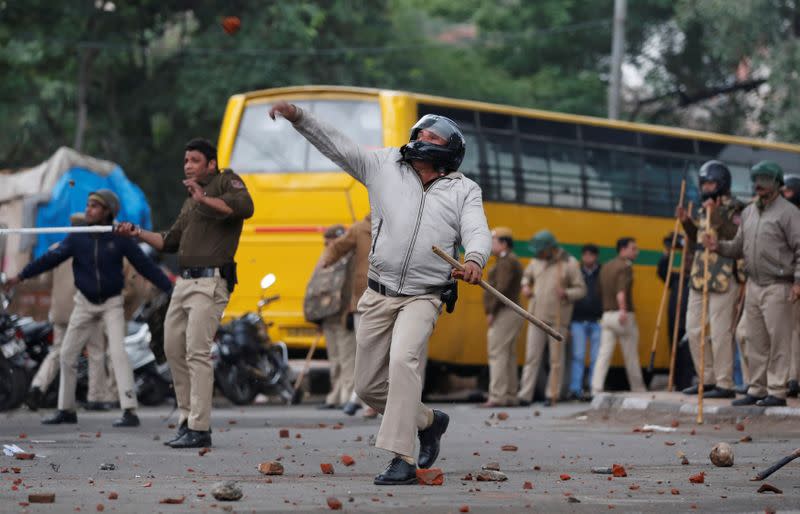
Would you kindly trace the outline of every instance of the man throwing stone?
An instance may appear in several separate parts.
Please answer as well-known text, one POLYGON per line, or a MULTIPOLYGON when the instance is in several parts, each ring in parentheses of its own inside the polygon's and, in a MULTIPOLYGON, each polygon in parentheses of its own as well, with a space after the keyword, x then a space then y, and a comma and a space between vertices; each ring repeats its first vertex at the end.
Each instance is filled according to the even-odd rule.
POLYGON ((308 112, 285 102, 277 102, 269 112, 271 118, 280 115, 292 123, 295 129, 321 152, 367 187, 372 213, 372 245, 367 290, 359 301, 358 310, 362 315, 357 332, 355 386, 358 397, 384 415, 375 446, 393 452, 394 456, 386 470, 374 479, 376 485, 416 484, 416 467, 430 468, 438 457, 440 439, 450 420, 445 413, 432 410, 421 403, 423 363, 430 336, 447 294, 454 289, 450 276, 477 284, 491 249, 491 237, 483 209, 480 187, 457 171, 464 157, 465 143, 462 133, 453 121, 443 116, 425 115, 411 129, 410 142, 402 147, 368 151, 358 146, 335 128, 316 119, 308 112), (454 271, 430 250, 435 245, 454 255, 460 243, 465 247, 465 272, 454 271), (418 460, 413 457, 415 431, 420 441, 418 460))

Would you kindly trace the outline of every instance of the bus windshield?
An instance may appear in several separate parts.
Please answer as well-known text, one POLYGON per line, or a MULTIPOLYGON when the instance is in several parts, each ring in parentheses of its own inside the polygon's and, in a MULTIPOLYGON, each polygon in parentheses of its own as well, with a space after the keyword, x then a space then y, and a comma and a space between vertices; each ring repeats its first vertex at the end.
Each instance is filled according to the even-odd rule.
MULTIPOLYGON (((245 107, 238 129, 231 157, 230 167, 239 173, 333 172, 341 169, 311 145, 284 120, 273 121, 267 116, 272 103, 254 103, 245 107)), ((363 146, 373 149, 382 146, 382 137, 380 105, 375 101, 339 100, 311 100, 292 102, 304 110, 313 113, 317 118, 342 130, 354 141, 363 146)))

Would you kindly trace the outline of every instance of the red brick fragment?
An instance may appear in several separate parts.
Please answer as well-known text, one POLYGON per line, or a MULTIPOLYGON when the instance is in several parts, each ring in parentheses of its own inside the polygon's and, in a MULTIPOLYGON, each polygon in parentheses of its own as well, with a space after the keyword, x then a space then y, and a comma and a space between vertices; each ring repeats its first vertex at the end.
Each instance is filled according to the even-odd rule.
POLYGON ((110 492, 108 496, 108 499, 111 500, 117 500, 118 498, 118 493, 114 492, 110 492))
POLYGON ((16 453, 15 455, 15 459, 18 460, 33 460, 36 454, 32 453, 20 452, 22 453, 16 453))
POLYGON ((540 471, 541 469, 541 467, 537 465, 533 467, 534 471, 540 471))
POLYGON ((340 461, 341 459, 342 464, 349 467, 355 464, 355 460, 349 455, 342 455, 340 461))
POLYGON ((416 474, 418 482, 422 485, 439 486, 443 485, 444 481, 444 475, 441 468, 431 468, 427 469, 417 469, 416 474))
POLYGON ((101 512, 105 510, 105 506, 102 504, 97 504, 96 506, 96 510, 99 512, 101 512))
POLYGON ((692 483, 697 484, 703 484, 704 482, 705 472, 701 472, 696 474, 689 477, 689 481, 692 483))
POLYGON ((20 438, 18 439, 25 439, 27 438, 27 434, 25 433, 20 433, 18 437, 20 438))
POLYGON ((783 491, 772 485, 767 483, 765 483, 761 485, 757 491, 759 493, 771 492, 777 494, 783 494, 783 491))
POLYGON ((515 445, 504 445, 501 447, 502 451, 511 452, 516 452, 518 449, 519 448, 515 445))
POLYGON ((288 429, 280 429, 279 434, 279 438, 288 438, 290 437, 290 433, 288 429))
POLYGON ((331 475, 334 474, 334 469, 333 464, 329 463, 321 463, 320 466, 322 473, 331 475))
POLYGON ((526 481, 525 483, 524 481, 523 488, 525 490, 532 490, 533 488, 533 486, 532 482, 528 481, 526 481))
POLYGON ((28 503, 55 503, 55 493, 30 493, 28 497, 28 503))
POLYGON ((671 494, 674 495, 679 495, 680 493, 680 491, 678 489, 674 488, 671 489, 671 494))
POLYGON ((19 467, 11 467, 11 471, 16 474, 19 474, 21 472, 21 468, 19 467))
POLYGON ((96 432, 95 436, 96 438, 100 438, 102 435, 100 431, 99 431, 97 432, 96 432))
POLYGON ((207 447, 205 447, 198 451, 199 456, 202 457, 204 456, 211 451, 211 449, 207 447))
POLYGON ((752 437, 750 435, 746 435, 740 439, 740 442, 744 443, 748 443, 753 441, 752 437))
POLYGON ((177 426, 173 423, 169 424, 168 423, 168 428, 171 429, 177 428, 175 427, 177 426))
POLYGON ((145 482, 147 483, 143 484, 143 487, 148 488, 150 488, 152 486, 152 482, 145 482))
POLYGON ((671 423, 671 427, 673 428, 677 428, 680 424, 678 420, 673 420, 671 423))
POLYGON ((463 513, 467 513, 470 512, 470 507, 467 505, 461 505, 459 509, 459 512, 463 513))
POLYGON ((561 473, 560 478, 563 481, 567 481, 571 479, 571 476, 567 474, 562 474, 561 473))
POLYGON ((615 477, 619 478, 623 477, 627 477, 627 473, 625 469, 622 465, 617 464, 613 464, 612 467, 612 475, 615 477))
POLYGON ((172 497, 164 498, 159 501, 159 504, 183 504, 184 500, 185 500, 185 496, 181 496, 179 497, 172 497))
POLYGON ((473 475, 470 473, 469 473, 463 477, 462 478, 461 480, 466 481, 470 481, 474 480, 473 475))
POLYGON ((284 467, 281 463, 274 461, 270 461, 266 462, 262 462, 258 468, 260 473, 267 475, 283 475, 284 471, 284 467))
POLYGON ((22 502, 18 502, 18 505, 22 507, 26 507, 30 505, 30 503, 28 502, 20 501, 22 502))
POLYGON ((509 414, 506 412, 499 412, 497 415, 497 419, 501 421, 504 421, 508 419, 509 418, 509 414))
POLYGON ((736 430, 742 432, 745 430, 745 427, 743 423, 737 423, 735 426, 736 430))
POLYGON ((629 487, 630 490, 635 491, 640 489, 640 486, 636 484, 634 484, 629 487))
POLYGON ((341 510, 342 508, 342 502, 336 498, 334 497, 328 497, 326 501, 328 506, 331 510, 341 510))
POLYGON ((666 441, 663 443, 667 446, 675 446, 676 443, 673 441, 666 441))
POLYGON ((235 425, 239 422, 238 421, 233 419, 229 419, 228 422, 229 425, 235 425))

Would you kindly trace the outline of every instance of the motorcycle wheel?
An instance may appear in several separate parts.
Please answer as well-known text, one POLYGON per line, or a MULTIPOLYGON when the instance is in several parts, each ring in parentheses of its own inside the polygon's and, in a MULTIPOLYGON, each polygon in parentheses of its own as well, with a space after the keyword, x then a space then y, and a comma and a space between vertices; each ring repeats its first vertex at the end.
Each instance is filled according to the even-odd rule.
POLYGON ((158 372, 153 363, 149 363, 143 370, 140 376, 136 376, 136 382, 139 387, 137 391, 137 398, 139 403, 148 406, 157 406, 162 404, 165 400, 169 393, 169 386, 166 384, 157 376, 158 372))
POLYGON ((253 381, 244 370, 235 365, 230 365, 219 369, 216 375, 217 383, 224 396, 236 405, 248 405, 252 403, 258 392, 253 381))
POLYGON ((0 411, 12 410, 21 405, 24 400, 27 390, 28 380, 24 369, 12 365, 6 361, 0 361, 0 398, 0 411))

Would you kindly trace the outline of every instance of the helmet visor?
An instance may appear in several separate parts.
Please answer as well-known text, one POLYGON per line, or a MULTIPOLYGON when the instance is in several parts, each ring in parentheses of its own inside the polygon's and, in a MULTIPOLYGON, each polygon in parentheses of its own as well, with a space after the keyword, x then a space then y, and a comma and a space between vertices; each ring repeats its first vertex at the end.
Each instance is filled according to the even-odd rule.
POLYGON ((454 122, 443 116, 429 114, 424 116, 416 123, 412 129, 412 140, 416 140, 421 130, 427 130, 444 139, 450 142, 451 136, 461 133, 454 122))

